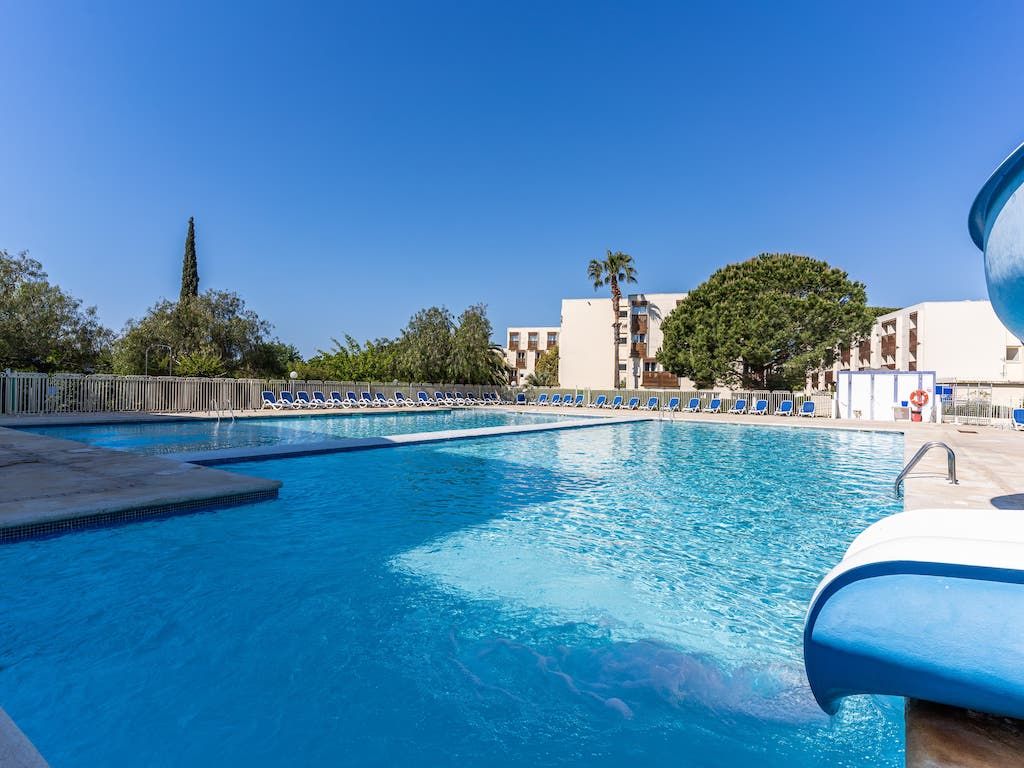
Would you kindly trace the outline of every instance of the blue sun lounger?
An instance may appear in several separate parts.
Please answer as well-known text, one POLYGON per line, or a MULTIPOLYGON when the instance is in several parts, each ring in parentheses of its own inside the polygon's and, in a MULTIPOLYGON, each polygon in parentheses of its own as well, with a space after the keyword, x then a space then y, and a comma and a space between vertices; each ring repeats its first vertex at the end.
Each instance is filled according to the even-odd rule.
POLYGON ((640 410, 653 411, 658 409, 659 399, 657 396, 651 396, 645 405, 641 406, 640 410))
POLYGON ((407 399, 402 392, 396 392, 394 398, 395 404, 400 407, 413 407, 416 403, 410 399, 407 399))
POLYGON ((291 391, 284 390, 278 398, 285 408, 304 408, 305 406, 296 400, 291 391))
POLYGON ((630 399, 625 407, 629 410, 637 410, 639 406, 640 399, 637 397, 632 397, 630 399))
POLYGON ((585 399, 583 394, 577 394, 575 398, 569 404, 570 407, 582 407, 584 404, 584 399, 585 399))
POLYGON ((331 394, 331 399, 336 407, 350 407, 351 403, 346 398, 342 398, 340 392, 332 391, 331 394))
POLYGON ((1014 409, 1012 413, 1012 424, 1015 430, 1024 431, 1024 409, 1014 409))
POLYGON ((527 405, 527 398, 525 394, 521 392, 516 394, 515 405, 527 405))
POLYGON ((333 400, 334 399, 328 400, 322 391, 314 391, 312 397, 313 403, 319 407, 328 408, 334 407, 335 404, 333 400))
POLYGON ((383 393, 379 391, 375 393, 375 400, 376 404, 380 407, 392 407, 396 405, 395 400, 387 398, 383 393))
POLYGON ((587 407, 594 408, 603 408, 607 400, 607 396, 601 393, 594 401, 590 403, 587 407))
POLYGON ((702 409, 702 412, 707 413, 721 413, 721 405, 722 401, 721 398, 712 398, 708 406, 702 409))
POLYGON ((548 403, 548 397, 547 393, 542 393, 530 404, 538 406, 546 406, 548 403))
POLYGON ((750 415, 766 415, 768 411, 769 405, 767 399, 758 399, 755 403, 754 407, 749 411, 750 415))
POLYGON ((744 398, 740 398, 735 401, 733 406, 726 413, 733 414, 742 414, 746 411, 747 400, 744 398))
POLYGON ((376 403, 373 397, 369 391, 363 391, 360 395, 359 403, 361 407, 376 407, 376 403))
POLYGON ((687 406, 681 409, 681 412, 686 412, 695 413, 700 410, 700 399, 697 397, 693 397, 689 399, 687 406))
POLYGON ((299 407, 306 408, 310 408, 319 407, 314 403, 312 402, 307 391, 298 391, 296 394, 296 403, 299 407))
POLYGON ((553 406, 557 405, 561 405, 561 394, 557 393, 552 395, 550 399, 549 404, 553 406))
POLYGON ((262 392, 262 402, 261 409, 268 408, 268 407, 276 410, 291 406, 276 397, 272 391, 267 390, 262 392))
POLYGON ((671 397, 668 402, 662 409, 667 412, 678 411, 680 407, 680 397, 671 397))
POLYGON ((422 390, 417 392, 417 400, 419 405, 424 406, 435 405, 434 401, 428 396, 427 392, 422 390))
POLYGON ((792 416, 794 412, 794 403, 790 400, 786 400, 781 402, 774 415, 779 416, 792 416))
POLYGON ((621 409, 623 406, 623 396, 619 395, 615 395, 613 399, 612 404, 603 406, 606 408, 615 409, 621 409))
POLYGON ((803 417, 814 417, 815 413, 815 403, 811 400, 806 400, 801 405, 801 407, 797 415, 803 417))
POLYGON ((346 401, 350 407, 355 406, 361 407, 365 407, 365 402, 361 401, 353 391, 348 391, 346 394, 346 401))

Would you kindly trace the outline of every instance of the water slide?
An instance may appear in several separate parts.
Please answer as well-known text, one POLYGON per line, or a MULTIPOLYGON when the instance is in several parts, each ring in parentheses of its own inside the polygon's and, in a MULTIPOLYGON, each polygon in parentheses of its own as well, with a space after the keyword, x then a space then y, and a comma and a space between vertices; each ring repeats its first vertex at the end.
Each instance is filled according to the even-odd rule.
MULTIPOLYGON (((856 694, 890 694, 975 710, 995 715, 1024 719, 1024 512, 990 509, 931 509, 906 512, 881 520, 858 535, 840 563, 821 582, 810 604, 804 631, 804 663, 814 697, 825 711, 834 714, 843 697, 856 694)), ((1013 334, 1024 339, 1024 144, 1001 164, 979 193, 969 215, 969 235, 984 254, 985 274, 994 311, 1013 334)))

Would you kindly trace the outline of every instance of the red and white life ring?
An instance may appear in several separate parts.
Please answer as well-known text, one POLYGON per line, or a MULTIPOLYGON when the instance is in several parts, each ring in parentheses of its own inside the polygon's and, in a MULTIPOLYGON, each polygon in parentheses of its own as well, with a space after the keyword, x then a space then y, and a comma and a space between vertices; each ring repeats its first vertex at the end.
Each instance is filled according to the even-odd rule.
POLYGON ((912 392, 909 396, 909 402, 916 407, 920 408, 926 405, 929 401, 929 395, 925 390, 919 389, 912 392))

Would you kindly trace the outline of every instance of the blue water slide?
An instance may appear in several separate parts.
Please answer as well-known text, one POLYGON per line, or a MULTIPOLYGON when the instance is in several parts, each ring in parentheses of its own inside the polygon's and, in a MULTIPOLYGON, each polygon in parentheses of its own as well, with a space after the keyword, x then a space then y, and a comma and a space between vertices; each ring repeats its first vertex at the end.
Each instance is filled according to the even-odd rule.
POLYGON ((804 656, 808 679, 816 700, 825 711, 833 714, 844 696, 869 693, 903 696, 1024 719, 1024 514, 1011 510, 928 509, 897 514, 872 525, 855 540, 838 566, 825 578, 814 595, 805 621, 804 656))
POLYGON ((971 238, 984 255, 985 272, 989 295, 993 308, 1000 319, 1015 336, 1024 339, 1024 191, 1020 190, 1024 182, 1024 145, 1021 145, 997 168, 978 194, 971 208, 968 224, 971 238))

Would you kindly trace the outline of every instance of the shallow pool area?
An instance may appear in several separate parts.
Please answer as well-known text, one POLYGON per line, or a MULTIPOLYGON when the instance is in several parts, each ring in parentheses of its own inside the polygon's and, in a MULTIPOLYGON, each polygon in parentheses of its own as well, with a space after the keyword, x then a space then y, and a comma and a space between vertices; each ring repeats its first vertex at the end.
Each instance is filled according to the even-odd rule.
POLYGON ((0 546, 0 702, 53 765, 471 765, 898 766, 902 758, 902 701, 865 697, 848 702, 833 721, 820 712, 808 690, 800 654, 803 616, 816 584, 861 529, 899 508, 890 481, 901 465, 904 438, 897 433, 651 422, 231 465, 231 470, 285 481, 277 501, 143 522, 0 546))
POLYGON ((512 410, 479 410, 469 409, 398 411, 370 409, 327 413, 214 420, 210 419, 192 419, 172 421, 60 426, 21 427, 22 431, 114 449, 149 454, 194 452, 275 445, 292 445, 330 439, 374 437, 448 430, 551 423, 578 420, 581 416, 519 412, 512 410))

